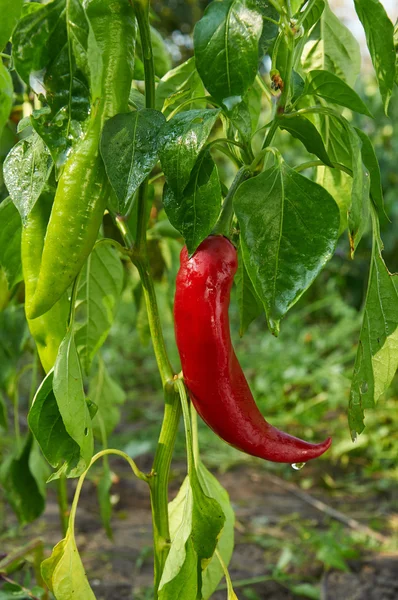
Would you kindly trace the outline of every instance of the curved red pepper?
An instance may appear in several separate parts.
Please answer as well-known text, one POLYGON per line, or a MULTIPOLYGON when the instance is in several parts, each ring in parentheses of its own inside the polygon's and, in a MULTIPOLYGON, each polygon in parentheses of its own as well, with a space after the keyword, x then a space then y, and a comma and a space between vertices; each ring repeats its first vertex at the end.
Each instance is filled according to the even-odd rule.
POLYGON ((190 259, 186 247, 181 250, 180 268, 177 278, 174 311, 176 337, 185 381, 195 408, 202 418, 222 439, 243 452, 275 462, 292 463, 302 463, 322 455, 332 443, 330 438, 319 444, 312 444, 291 436, 273 427, 264 419, 255 402, 232 345, 230 334, 228 311, 232 284, 237 268, 237 251, 229 240, 221 236, 210 236, 204 240, 190 259))

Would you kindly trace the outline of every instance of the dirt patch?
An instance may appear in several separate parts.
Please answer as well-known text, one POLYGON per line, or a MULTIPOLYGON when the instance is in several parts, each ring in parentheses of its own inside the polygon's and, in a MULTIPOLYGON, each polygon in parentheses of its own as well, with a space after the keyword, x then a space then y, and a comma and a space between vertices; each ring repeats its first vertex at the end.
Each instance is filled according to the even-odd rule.
MULTIPOLYGON (((148 491, 146 484, 133 478, 121 463, 113 465, 120 478, 111 491, 118 499, 112 520, 113 540, 108 539, 100 523, 99 512, 94 484, 88 480, 84 485, 78 510, 76 523, 77 543, 91 584, 98 600, 126 600, 146 598, 142 591, 151 586, 153 573, 151 511, 148 491)), ((279 485, 265 472, 246 467, 241 467, 217 477, 228 491, 236 514, 236 546, 229 570, 234 581, 263 577, 270 573, 267 554, 263 547, 250 539, 251 534, 260 532, 265 537, 282 535, 277 525, 292 513, 302 520, 311 519, 321 530, 328 516, 279 485)), ((350 573, 330 572, 322 579, 323 600, 393 600, 398 598, 398 557, 381 558, 354 563, 350 573)), ((58 515, 55 494, 50 489, 46 512, 36 523, 24 529, 23 536, 13 540, 4 540, 1 551, 8 552, 24 541, 38 535, 45 539, 47 552, 60 539, 58 515)), ((288 600, 300 597, 273 581, 266 581, 251 585, 252 597, 266 600, 288 600)), ((344 508, 349 516, 361 518, 367 512, 370 516, 377 505, 375 499, 361 500, 344 498, 344 508)), ((341 509, 343 502, 332 499, 319 489, 311 489, 311 495, 341 509)), ((171 486, 171 496, 175 495, 184 476, 183 470, 176 469, 171 486)), ((213 595, 213 600, 226 600, 226 591, 219 591, 213 595)), ((323 574, 315 566, 310 575, 319 581, 323 574)), ((10 516, 8 527, 14 519, 10 516)))

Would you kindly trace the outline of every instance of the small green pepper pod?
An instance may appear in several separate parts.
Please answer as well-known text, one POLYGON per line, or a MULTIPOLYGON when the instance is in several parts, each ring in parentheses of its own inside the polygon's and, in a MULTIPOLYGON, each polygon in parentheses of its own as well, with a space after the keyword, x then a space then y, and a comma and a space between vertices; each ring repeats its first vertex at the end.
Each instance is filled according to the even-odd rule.
MULTIPOLYGON (((25 308, 27 312, 35 292, 39 273, 44 242, 44 237, 51 210, 52 200, 50 195, 43 193, 37 201, 28 218, 23 225, 21 240, 21 249, 23 273, 25 284, 25 308)), ((69 303, 65 292, 48 312, 33 320, 28 318, 28 324, 31 334, 35 341, 43 368, 47 373, 54 365, 60 344, 66 333, 69 310, 69 303)))

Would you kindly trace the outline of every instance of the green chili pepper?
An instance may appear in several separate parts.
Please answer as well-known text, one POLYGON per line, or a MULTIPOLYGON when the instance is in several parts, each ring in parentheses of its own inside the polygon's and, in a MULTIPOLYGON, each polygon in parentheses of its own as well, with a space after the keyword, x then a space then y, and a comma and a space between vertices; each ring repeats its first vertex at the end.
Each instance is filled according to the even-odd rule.
POLYGON ((133 11, 127 0, 89 0, 84 7, 95 37, 102 64, 102 73, 99 95, 92 89, 92 110, 84 136, 75 146, 65 165, 59 181, 45 239, 38 283, 34 297, 27 310, 28 318, 35 318, 47 312, 67 289, 79 272, 92 249, 98 234, 110 189, 99 149, 100 134, 105 121, 119 112, 127 112, 129 94, 133 77, 136 23, 133 11))
MULTIPOLYGON (((44 241, 44 237, 51 210, 53 197, 49 194, 44 192, 37 201, 28 218, 23 225, 21 240, 22 265, 25 284, 25 306, 27 310, 35 291, 38 278, 44 241)), ((28 319, 28 326, 36 344, 41 362, 45 371, 48 372, 54 365, 59 346, 66 333, 69 309, 69 304, 65 292, 47 313, 33 320, 28 319)))

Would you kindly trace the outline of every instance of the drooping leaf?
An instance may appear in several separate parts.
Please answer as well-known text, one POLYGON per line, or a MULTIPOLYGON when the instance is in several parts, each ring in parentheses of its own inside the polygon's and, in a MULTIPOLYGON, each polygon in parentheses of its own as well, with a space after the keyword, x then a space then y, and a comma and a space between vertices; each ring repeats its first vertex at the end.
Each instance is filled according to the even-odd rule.
POLYGON ((14 146, 6 157, 4 164, 4 180, 10 195, 23 221, 27 218, 30 212, 43 190, 48 180, 52 170, 53 164, 49 151, 41 138, 35 132, 30 136, 23 139, 14 146))
POLYGON ((375 407, 376 403, 389 387, 398 366, 398 276, 389 273, 381 255, 382 245, 378 233, 374 231, 373 250, 370 268, 369 281, 362 326, 355 364, 351 388, 348 413, 349 425, 353 439, 364 430, 364 411, 375 407))
POLYGON ((241 250, 239 250, 238 257, 238 269, 234 280, 236 287, 240 321, 239 335, 243 336, 252 321, 256 319, 264 310, 262 303, 258 296, 248 275, 243 259, 241 250))
POLYGON ((313 34, 305 46, 303 56, 303 66, 305 71, 318 70, 325 70, 334 73, 352 87, 354 84, 360 71, 361 59, 359 44, 357 40, 347 27, 339 20, 326 3, 319 23, 313 30, 313 34))
POLYGON ((109 179, 118 199, 117 213, 125 214, 130 207, 134 195, 140 185, 149 174, 157 162, 161 140, 160 132, 165 122, 165 118, 161 112, 150 109, 144 109, 126 114, 119 114, 107 121, 104 127, 101 140, 101 152, 109 179))
POLYGON ((194 32, 194 42, 196 66, 203 82, 208 91, 220 102, 231 96, 242 96, 253 82, 257 71, 258 63, 258 45, 263 27, 263 21, 260 12, 255 9, 255 5, 248 0, 221 0, 210 4, 201 20, 196 24, 194 32))
POLYGON ((394 45, 394 27, 388 16, 382 3, 378 0, 354 0, 355 8, 364 29, 369 50, 378 81, 380 91, 383 101, 384 111, 387 114, 395 78, 395 69, 396 57, 394 45))
POLYGON ((221 206, 221 188, 217 168, 208 150, 204 150, 199 156, 194 167, 188 184, 181 195, 175 195, 170 187, 165 187, 164 198, 163 198, 165 210, 171 223, 181 234, 185 239, 189 253, 193 253, 199 244, 210 234, 219 214, 221 206))
POLYGON ((244 262, 251 280, 257 293, 263 302, 271 332, 278 334, 280 320, 294 303, 300 298, 332 255, 337 241, 339 228, 339 213, 336 203, 326 190, 312 181, 292 170, 285 162, 280 162, 256 177, 245 182, 239 187, 234 199, 234 207, 239 221, 244 262))
POLYGON ((10 289, 17 283, 22 280, 21 251, 21 234, 22 228, 20 216, 10 197, 7 197, 0 205, 0 265, 4 270, 7 280, 8 285, 10 289))
POLYGON ((113 432, 120 419, 120 407, 125 402, 126 396, 124 391, 110 375, 102 358, 100 358, 97 372, 90 382, 89 395, 90 399, 96 404, 98 410, 93 420, 93 425, 94 435, 101 440, 105 431, 107 437, 113 432))
POLYGON ((0 480, 7 499, 11 505, 19 521, 22 525, 30 522, 37 518, 43 511, 45 507, 45 482, 47 473, 43 467, 41 455, 38 452, 31 434, 28 435, 21 448, 14 451, 12 455, 7 458, 0 470, 0 480))
POLYGON ((354 128, 362 143, 361 151, 363 163, 369 172, 370 180, 370 191, 371 197, 376 207, 380 214, 385 213, 381 179, 380 169, 377 157, 374 148, 370 139, 365 132, 357 128, 354 128))
POLYGON ((62 419, 66 430, 71 437, 78 445, 80 449, 80 454, 87 467, 91 459, 93 451, 93 433, 91 420, 84 392, 81 369, 72 328, 67 333, 59 348, 57 359, 54 368, 53 390, 62 419))
MULTIPOLYGON (((156 108, 163 111, 166 116, 169 115, 173 107, 192 98, 203 97, 205 92, 203 84, 196 69, 195 58, 193 57, 166 73, 159 82, 156 91, 156 108)), ((187 108, 191 108, 189 105, 187 108)))
POLYGON ((308 73, 305 85, 305 89, 304 93, 307 95, 317 95, 327 100, 332 103, 347 107, 352 110, 370 117, 372 116, 368 109, 362 100, 354 90, 335 74, 327 71, 319 70, 314 70, 308 73))
POLYGON ((13 83, 10 74, 8 70, 0 60, 0 137, 6 124, 12 107, 13 97, 13 83))
POLYGON ((177 598, 188 597, 196 598, 198 591, 198 561, 191 537, 193 494, 187 477, 175 500, 169 506, 170 530, 172 541, 159 586, 158 596, 160 600, 173 600, 177 598))
MULTIPOLYGON (((210 590, 217 575, 210 565, 216 548, 218 539, 223 530, 225 518, 219 499, 225 502, 223 495, 204 470, 199 477, 196 471, 185 479, 177 496, 169 505, 170 530, 172 542, 159 588, 159 600, 166 600, 187 597, 202 597, 203 592, 202 571, 206 572, 206 568, 211 568, 211 573, 205 586, 210 590)), ((231 522, 229 514, 228 527, 223 549, 226 556, 229 552, 228 540, 231 522)))
POLYGON ((348 228, 351 252, 351 256, 353 257, 356 249, 366 230, 369 221, 370 207, 369 193, 370 189, 370 180, 369 173, 366 169, 362 157, 362 143, 356 132, 353 128, 349 127, 347 129, 351 151, 353 179, 352 183, 351 202, 348 212, 348 228))
POLYGON ((167 182, 174 194, 178 197, 182 195, 191 178, 191 174, 199 154, 207 139, 216 120, 220 114, 220 110, 206 109, 204 110, 192 110, 179 113, 166 123, 162 131, 163 143, 160 152, 160 158, 163 170, 166 176, 167 182))
POLYGON ((292 136, 300 140, 306 148, 308 152, 312 153, 319 157, 326 165, 332 166, 331 162, 326 151, 324 143, 320 134, 311 121, 302 116, 288 117, 282 115, 278 118, 278 122, 281 129, 287 130, 292 136))
POLYGON ((41 570, 44 581, 57 600, 70 600, 74 599, 95 600, 95 596, 88 582, 84 568, 77 548, 75 539, 70 527, 67 532, 66 537, 55 546, 50 557, 41 563, 41 570))
POLYGON ((123 284, 123 268, 117 252, 114 248, 106 244, 99 243, 94 248, 88 259, 80 277, 78 295, 78 304, 76 313, 77 329, 75 336, 75 342, 85 372, 89 372, 93 358, 106 339, 115 316, 123 284))
MULTIPOLYGON (((228 565, 232 555, 234 544, 234 529, 235 517, 234 512, 231 506, 228 494, 215 477, 200 462, 198 466, 198 475, 201 486, 204 492, 210 497, 215 499, 221 507, 225 517, 225 521, 223 529, 218 541, 217 548, 225 565, 228 565)), ((214 555, 203 574, 202 594, 204 600, 210 598, 220 582, 223 576, 223 569, 217 556, 214 555)))
POLYGON ((52 467, 58 470, 58 474, 63 473, 69 477, 75 477, 80 475, 85 469, 85 462, 81 459, 79 446, 66 431, 57 403, 53 390, 53 371, 51 371, 43 381, 36 394, 28 416, 28 420, 29 426, 37 441, 45 457, 52 467))
POLYGON ((12 3, 8 0, 0 0, 0 13, 2 17, 0 21, 0 52, 3 50, 10 38, 21 14, 23 4, 23 0, 12 0, 12 3))

